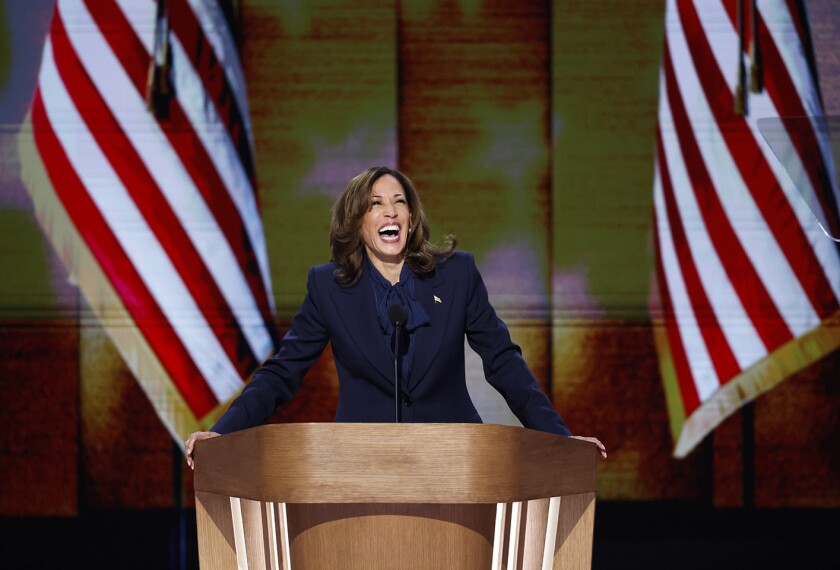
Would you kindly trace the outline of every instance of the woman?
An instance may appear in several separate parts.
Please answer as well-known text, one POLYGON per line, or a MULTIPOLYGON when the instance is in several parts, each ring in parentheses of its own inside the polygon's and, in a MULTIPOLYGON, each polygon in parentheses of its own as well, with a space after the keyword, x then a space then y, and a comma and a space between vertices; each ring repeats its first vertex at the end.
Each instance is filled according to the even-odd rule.
MULTIPOLYGON (((403 422, 482 422, 469 396, 465 381, 464 336, 483 360, 486 379, 500 392, 524 426, 571 437, 571 432, 545 395, 489 302, 487 291, 471 255, 454 251, 454 239, 441 249, 429 243, 429 228, 417 193, 408 177, 397 171, 384 167, 369 169, 353 179, 334 205, 330 233, 333 262, 310 269, 306 297, 277 353, 264 364, 210 432, 193 433, 186 443, 187 462, 193 467, 192 451, 195 441, 259 425, 265 422, 279 405, 293 398, 303 377, 330 340, 339 379, 339 399, 336 422, 394 422, 394 345, 399 346, 403 422), (388 307, 402 304, 408 315, 398 343, 388 313, 388 307)), ((606 458, 605 448, 596 438, 579 438, 595 443, 606 458)))

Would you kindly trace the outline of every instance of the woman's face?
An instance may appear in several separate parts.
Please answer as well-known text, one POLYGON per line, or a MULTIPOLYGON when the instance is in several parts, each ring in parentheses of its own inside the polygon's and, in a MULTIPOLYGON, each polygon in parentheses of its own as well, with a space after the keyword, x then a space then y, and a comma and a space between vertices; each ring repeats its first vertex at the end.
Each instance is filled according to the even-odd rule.
POLYGON ((374 261, 378 260, 387 263, 399 263, 402 259, 409 232, 410 214, 406 195, 398 180, 390 174, 386 174, 378 179, 371 188, 371 207, 363 217, 361 229, 362 238, 368 254, 374 261))

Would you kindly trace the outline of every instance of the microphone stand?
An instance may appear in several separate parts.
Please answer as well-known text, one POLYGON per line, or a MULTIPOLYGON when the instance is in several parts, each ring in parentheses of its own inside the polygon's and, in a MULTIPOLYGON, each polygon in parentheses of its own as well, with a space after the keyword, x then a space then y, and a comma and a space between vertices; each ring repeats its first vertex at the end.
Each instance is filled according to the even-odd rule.
POLYGON ((408 319, 408 315, 406 310, 401 304, 393 304, 388 309, 388 317, 394 327, 394 374, 395 396, 395 423, 402 423, 402 415, 400 403, 401 385, 399 366, 400 353, 399 348, 400 335, 402 328, 408 319))
POLYGON ((395 423, 402 423, 402 416, 400 402, 401 384, 401 380, 399 372, 399 343, 402 326, 402 322, 396 321, 394 329, 395 340, 394 361, 395 400, 395 423))

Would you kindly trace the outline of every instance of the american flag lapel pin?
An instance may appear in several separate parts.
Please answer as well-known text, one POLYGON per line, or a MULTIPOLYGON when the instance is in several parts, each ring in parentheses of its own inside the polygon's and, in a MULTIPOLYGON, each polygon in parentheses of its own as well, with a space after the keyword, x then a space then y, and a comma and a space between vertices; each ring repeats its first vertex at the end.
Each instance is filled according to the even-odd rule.
POLYGON ((441 303, 442 305, 442 301, 437 295, 433 295, 435 304, 436 303, 441 303))

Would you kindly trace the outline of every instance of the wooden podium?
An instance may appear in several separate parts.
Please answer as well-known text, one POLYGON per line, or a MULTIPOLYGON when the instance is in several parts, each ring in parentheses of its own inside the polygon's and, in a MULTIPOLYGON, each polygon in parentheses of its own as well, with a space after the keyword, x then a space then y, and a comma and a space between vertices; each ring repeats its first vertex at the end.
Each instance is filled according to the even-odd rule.
POLYGON ((198 442, 195 451, 195 487, 199 556, 201 569, 435 569, 590 568, 594 519, 597 447, 593 444, 522 428, 475 424, 360 424, 314 423, 308 424, 267 425, 198 442))

